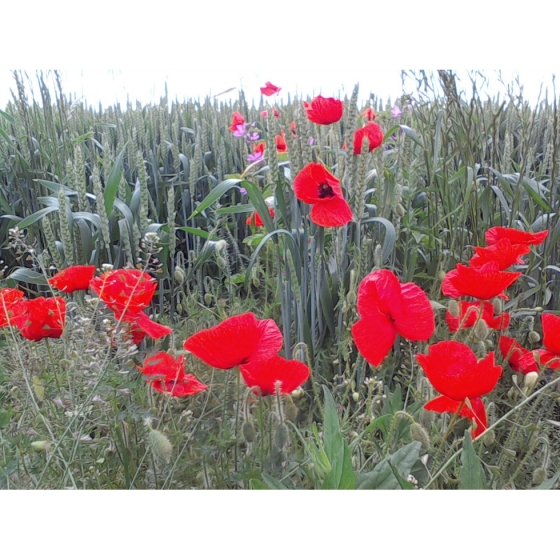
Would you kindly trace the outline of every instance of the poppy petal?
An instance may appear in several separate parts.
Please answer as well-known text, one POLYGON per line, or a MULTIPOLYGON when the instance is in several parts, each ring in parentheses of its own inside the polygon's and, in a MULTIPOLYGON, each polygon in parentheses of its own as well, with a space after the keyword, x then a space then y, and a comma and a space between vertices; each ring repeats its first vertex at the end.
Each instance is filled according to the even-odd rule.
POLYGON ((520 256, 530 253, 531 248, 525 244, 512 244, 509 239, 503 238, 496 243, 487 247, 474 247, 475 255, 469 261, 471 268, 478 268, 487 263, 493 261, 497 262, 499 270, 504 270, 515 264, 522 264, 523 262, 520 256))
POLYGON ((149 318, 143 311, 138 313, 130 313, 123 315, 122 320, 124 322, 131 323, 133 329, 135 328, 139 329, 147 335, 154 339, 159 339, 173 332, 173 329, 158 323, 149 318))
POLYGON ((390 318, 378 311, 370 314, 358 320, 352 327, 352 336, 357 347, 361 355, 371 364, 377 367, 382 363, 388 354, 396 340, 397 332, 390 318))
POLYGON ((435 330, 435 315, 430 302, 425 292, 418 286, 413 283, 406 283, 401 285, 401 297, 403 313, 398 314, 394 314, 395 320, 395 327, 400 335, 412 341, 427 341, 433 334, 435 330))
POLYGON ((465 344, 455 341, 443 341, 428 347, 428 354, 418 354, 416 358, 431 383, 437 391, 452 399, 461 401, 467 398, 472 399, 488 393, 494 389, 502 372, 502 368, 494 364, 494 352, 490 352, 487 356, 479 361, 473 351, 465 344))
POLYGON ((49 284, 61 291, 67 293, 72 293, 79 290, 87 290, 92 279, 95 273, 96 265, 76 265, 67 268, 61 271, 48 280, 49 284))
POLYGON ((223 369, 228 369, 248 362, 252 359, 271 357, 281 349, 283 342, 283 337, 281 331, 272 319, 264 320, 258 320, 253 313, 245 313, 225 320, 215 327, 203 330, 191 336, 184 344, 184 348, 212 367, 223 369))
POLYGON ((497 226, 486 231, 485 238, 487 245, 492 245, 496 243, 501 239, 508 239, 513 244, 538 245, 544 241, 548 235, 548 229, 534 234, 512 228, 501 227, 497 226))
POLYGON ((468 419, 476 423, 476 428, 473 433, 473 438, 478 437, 487 429, 488 425, 486 412, 484 404, 480 398, 469 399, 472 409, 464 402, 451 399, 445 396, 440 396, 431 400, 424 405, 424 409, 435 412, 456 414, 458 412, 460 416, 468 419))
POLYGON ((249 387, 258 387, 263 396, 276 393, 276 384, 280 382, 280 394, 290 393, 303 384, 309 378, 310 372, 309 367, 305 364, 297 360, 288 360, 279 356, 274 356, 269 358, 252 360, 245 364, 240 365, 239 369, 245 381, 249 387))
POLYGON ((560 356, 560 317, 557 316, 550 313, 543 313, 541 317, 543 333, 543 344, 547 350, 560 356))
POLYGON ((311 209, 310 216, 311 221, 316 224, 323 227, 340 227, 352 221, 353 217, 352 211, 344 198, 340 197, 336 197, 314 204, 311 209))
POLYGON ((538 370, 538 368, 533 352, 521 346, 516 339, 502 335, 499 339, 498 343, 500 352, 502 355, 508 362, 513 371, 524 374, 538 370))

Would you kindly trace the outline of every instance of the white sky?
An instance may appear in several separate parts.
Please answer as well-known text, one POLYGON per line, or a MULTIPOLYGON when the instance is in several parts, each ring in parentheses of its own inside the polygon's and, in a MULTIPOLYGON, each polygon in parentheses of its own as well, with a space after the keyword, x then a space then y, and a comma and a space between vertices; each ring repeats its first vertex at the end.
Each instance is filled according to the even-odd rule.
MULTIPOLYGON (((267 80, 282 88, 282 94, 337 96, 350 91, 358 81, 362 99, 373 93, 384 100, 397 98, 402 92, 400 70, 411 68, 483 69, 489 80, 488 95, 506 92, 494 69, 501 68, 507 84, 518 74, 527 100, 536 103, 542 82, 548 87, 551 100, 551 75, 560 73, 560 65, 555 58, 557 33, 554 27, 555 17, 548 17, 544 0, 534 0, 530 6, 535 18, 531 28, 523 24, 521 12, 482 0, 472 0, 461 8, 451 8, 449 1, 437 0, 388 2, 384 5, 356 0, 320 4, 302 0, 284 0, 274 3, 252 0, 138 4, 101 0, 80 9, 70 0, 51 0, 47 2, 27 2, 24 7, 3 6, 1 16, 0 61, 0 108, 4 108, 14 84, 9 69, 26 69, 34 82, 35 68, 63 70, 63 90, 96 105, 139 100, 143 104, 159 100, 167 80, 170 98, 204 97, 242 86, 249 101, 260 97, 259 87, 267 80)), ((467 73, 462 72, 464 86, 469 87, 467 73)), ((404 86, 408 93, 415 89, 414 83, 404 86)), ((220 98, 237 97, 236 90, 220 98)))

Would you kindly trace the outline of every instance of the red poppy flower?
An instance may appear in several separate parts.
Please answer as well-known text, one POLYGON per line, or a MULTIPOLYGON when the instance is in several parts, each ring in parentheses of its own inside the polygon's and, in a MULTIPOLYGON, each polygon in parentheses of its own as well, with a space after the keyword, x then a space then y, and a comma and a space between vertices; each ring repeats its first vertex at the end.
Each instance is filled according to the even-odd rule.
POLYGON ((441 413, 459 414, 459 416, 467 418, 476 423, 476 428, 472 435, 475 438, 482 434, 488 427, 487 416, 483 401, 479 398, 469 399, 470 405, 472 409, 463 401, 456 401, 445 396, 441 396, 433 399, 424 406, 425 410, 441 413))
POLYGON ((287 152, 287 146, 285 138, 285 134, 283 130, 282 130, 280 135, 276 135, 276 144, 277 152, 281 153, 286 152, 287 152))
POLYGON ((321 125, 329 125, 337 122, 343 117, 343 102, 332 97, 326 98, 320 95, 319 95, 310 102, 312 103, 303 102, 307 117, 312 122, 321 125))
POLYGON ((473 351, 465 344, 455 341, 443 341, 428 347, 428 355, 418 354, 416 358, 431 383, 437 391, 451 399, 458 401, 463 401, 467 398, 472 399, 479 397, 492 391, 496 385, 502 373, 502 368, 494 364, 494 352, 489 352, 487 356, 479 361, 473 351))
POLYGON ((0 328, 2 328, 11 325, 16 325, 17 323, 16 315, 17 305, 24 297, 24 292, 20 290, 11 288, 2 288, 0 291, 0 328))
POLYGON ((490 352, 487 356, 479 361, 473 351, 465 344, 455 341, 444 341, 430 346, 427 355, 419 354, 415 357, 434 388, 443 395, 428 402, 423 408, 430 411, 458 413, 462 416, 476 421, 477 428, 472 436, 476 437, 481 434, 487 427, 486 411, 480 397, 492 391, 496 385, 502 373, 502 368, 494 364, 494 352, 490 352), (472 410, 465 404, 465 399, 469 399, 472 410))
POLYGON ((157 287, 156 280, 146 273, 135 269, 118 269, 106 273, 91 280, 90 286, 93 290, 108 307, 114 312, 117 319, 120 319, 124 313, 138 313, 150 304, 157 287))
POLYGON ((147 314, 143 312, 139 312, 135 313, 125 313, 122 317, 122 322, 129 323, 131 326, 133 342, 135 338, 141 342, 145 335, 149 336, 154 339, 159 339, 171 333, 174 330, 171 328, 156 322, 149 318, 147 314), (140 333, 144 334, 140 339, 140 333))
MULTIPOLYGON (((476 324, 480 311, 480 303, 476 302, 471 302, 461 301, 459 304, 459 317, 455 317, 447 310, 445 319, 451 332, 456 332, 461 328, 468 328, 472 327, 476 324)), ((484 301, 483 305, 482 318, 489 328, 497 330, 504 330, 509 326, 510 320, 510 316, 508 312, 494 316, 494 308, 492 304, 484 301)))
POLYGON ((485 238, 487 245, 492 245, 496 243, 501 239, 509 239, 512 244, 538 245, 544 241, 548 235, 548 230, 533 234, 512 228, 498 227, 494 227, 486 231, 485 238))
POLYGON ((293 187, 295 195, 299 200, 312 205, 310 216, 311 220, 318 225, 325 227, 336 227, 344 225, 352 220, 352 212, 342 193, 339 180, 331 174, 319 163, 308 163, 297 175, 294 180, 293 187))
POLYGON ((239 112, 235 111, 232 116, 231 127, 230 125, 229 129, 232 133, 237 131, 237 127, 238 125, 242 125, 246 122, 244 118, 239 112))
POLYGON ((354 155, 358 155, 361 153, 364 136, 368 139, 369 145, 368 151, 370 152, 379 147, 383 141, 383 132, 379 124, 374 122, 370 122, 363 127, 355 131, 354 138, 354 155))
POLYGON ((262 94, 266 96, 270 96, 274 94, 279 92, 281 89, 270 82, 265 82, 265 87, 261 87, 260 89, 262 94))
POLYGON ((249 362, 258 358, 263 359, 275 355, 282 348, 283 340, 281 331, 272 319, 258 320, 253 313, 245 313, 225 320, 213 328, 203 330, 191 336, 184 344, 184 348, 212 367, 226 370, 249 362))
POLYGON ((376 116, 376 115, 372 108, 366 108, 362 113, 362 115, 368 122, 371 121, 375 120, 376 116))
POLYGON ((505 272, 499 270, 499 263, 494 260, 483 265, 479 268, 471 268, 458 263, 456 268, 446 274, 441 287, 443 294, 454 298, 465 296, 469 296, 483 300, 490 300, 497 296, 507 300, 504 290, 512 284, 522 274, 519 272, 505 272))
POLYGON ((39 341, 44 338, 60 338, 63 332, 65 320, 66 308, 66 301, 61 297, 39 297, 32 300, 22 300, 17 303, 18 308, 17 317, 14 322, 24 337, 29 340, 35 341, 39 341))
POLYGON ((398 334, 412 341, 427 341, 435 331, 435 321, 434 312, 427 296, 418 286, 412 283, 401 284, 395 274, 388 270, 376 270, 365 277, 360 284, 358 292, 357 307, 361 318, 352 326, 352 334, 357 347, 364 358, 372 365, 379 366, 388 354, 395 341, 398 334))
POLYGON ((305 364, 297 360, 288 360, 279 356, 273 356, 268 358, 260 358, 252 360, 245 364, 240 365, 240 371, 245 381, 249 387, 259 387, 262 396, 276 394, 276 384, 280 383, 279 389, 281 394, 291 393, 308 379, 310 374, 309 367, 305 364))
POLYGON ((261 142, 259 143, 254 145, 253 148, 252 154, 248 155, 247 157, 248 161, 253 162, 259 161, 263 159, 266 146, 266 142, 261 142))
POLYGON ((148 382, 154 390, 164 393, 169 393, 175 397, 180 397, 191 396, 207 389, 207 386, 201 382, 193 375, 189 374, 185 374, 185 356, 180 356, 176 359, 166 352, 160 351, 153 355, 146 358, 143 363, 143 367, 136 368, 149 378, 148 382))
POLYGON ((499 270, 504 270, 515 264, 524 264, 520 256, 530 252, 530 246, 523 244, 512 244, 508 238, 503 238, 488 247, 474 247, 475 255, 470 259, 469 263, 472 268, 479 268, 485 264, 492 261, 497 261, 499 270))
MULTIPOLYGON (((258 213, 259 212, 254 212, 247 218, 246 223, 247 225, 251 225, 259 227, 263 227, 264 223, 261 217, 258 213)), ((274 218, 274 209, 270 208, 269 207, 268 211, 271 218, 274 218)))
POLYGON ((280 114, 278 110, 275 107, 273 110, 273 114, 275 118, 280 118, 280 114))
POLYGON ((499 339, 499 348, 502 355, 508 362, 513 371, 523 374, 539 370, 533 353, 533 352, 521 346, 516 339, 502 335, 499 339))
POLYGON ((64 269, 48 280, 50 285, 63 292, 68 293, 72 293, 78 290, 87 290, 92 279, 95 273, 95 265, 76 265, 64 269))
MULTIPOLYGON (((543 313, 541 316, 543 335, 543 344, 545 348, 534 351, 538 355, 540 364, 552 369, 560 369, 560 317, 549 313, 543 313)), ((525 355, 520 358, 520 367, 527 369, 532 363, 529 355, 525 355)), ((535 371, 537 368, 531 370, 535 371)))

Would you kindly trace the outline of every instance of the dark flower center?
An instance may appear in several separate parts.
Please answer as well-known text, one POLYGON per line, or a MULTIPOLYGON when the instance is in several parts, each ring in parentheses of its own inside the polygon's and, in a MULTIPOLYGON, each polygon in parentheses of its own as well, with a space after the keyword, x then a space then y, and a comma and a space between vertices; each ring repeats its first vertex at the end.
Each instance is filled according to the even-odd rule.
POLYGON ((319 194, 318 195, 320 199, 329 198, 335 197, 332 187, 326 183, 323 183, 318 186, 318 190, 319 194))

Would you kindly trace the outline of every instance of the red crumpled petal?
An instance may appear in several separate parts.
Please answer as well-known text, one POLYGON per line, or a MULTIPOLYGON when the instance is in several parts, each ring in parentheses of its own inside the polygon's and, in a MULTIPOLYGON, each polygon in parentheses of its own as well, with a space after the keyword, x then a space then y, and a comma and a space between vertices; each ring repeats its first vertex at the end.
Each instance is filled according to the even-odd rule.
POLYGON ((479 361, 473 351, 465 344, 455 341, 443 341, 428 347, 428 354, 418 354, 416 358, 431 383, 438 392, 454 400, 462 401, 466 398, 472 399, 491 392, 495 387, 502 372, 502 368, 494 364, 494 352, 489 352, 487 356, 479 361))
POLYGON ((543 331, 543 344, 547 350, 560 356, 560 317, 549 313, 543 313, 541 316, 542 327, 543 331))
POLYGON ((508 239, 513 244, 537 245, 542 243, 548 235, 548 229, 534 234, 512 228, 501 227, 497 226, 486 231, 485 238, 487 245, 492 245, 496 243, 501 239, 508 239))
MULTIPOLYGON (((15 319, 17 307, 16 306, 24 297, 24 292, 20 290, 12 288, 2 288, 0 291, 0 328, 2 328, 11 325, 16 325, 17 320, 15 319)), ((20 307, 19 309, 24 309, 20 307)))
POLYGON ((466 418, 476 423, 476 428, 471 436, 475 438, 482 434, 488 428, 488 424, 486 412, 483 401, 479 398, 469 399, 472 410, 467 404, 462 401, 457 401, 442 395, 431 400, 423 406, 426 410, 441 413, 448 413, 455 414, 459 409, 459 416, 466 418))
POLYGON ((274 94, 280 92, 281 88, 274 85, 270 82, 266 81, 268 82, 265 82, 265 87, 261 87, 260 90, 262 94, 266 96, 270 96, 274 94))
POLYGON ((512 244, 509 239, 503 238, 494 244, 487 247, 474 247, 475 255, 470 259, 469 263, 472 268, 479 268, 489 262, 494 261, 498 263, 499 270, 504 270, 515 264, 522 264, 523 260, 519 256, 527 254, 531 251, 529 246, 525 244, 512 244))
MULTIPOLYGON (((258 227, 263 227, 264 223, 261 217, 258 213, 259 212, 253 212, 246 220, 246 224, 248 225, 252 225, 258 227)), ((274 218, 274 209, 269 207, 268 211, 271 218, 274 218)))
MULTIPOLYGON (((546 366, 551 369, 560 369, 560 356, 557 354, 544 349, 538 349, 533 352, 538 355, 539 359, 539 363, 546 366)), ((523 356, 520 361, 520 364, 526 368, 530 362, 530 358, 527 356, 523 356)), ((537 368, 531 371, 537 371, 537 368)))
POLYGON ((66 309, 66 301, 60 297, 56 296, 47 298, 43 297, 39 297, 32 300, 22 300, 16 304, 17 308, 13 322, 18 328, 23 336, 29 340, 38 341, 44 338, 60 338, 64 329, 66 309))
POLYGON ((245 313, 225 320, 215 327, 203 330, 191 336, 184 344, 184 348, 212 367, 223 369, 227 369, 244 364, 254 359, 271 357, 281 349, 283 342, 282 334, 276 323, 272 319, 258 320, 253 313, 245 313))
POLYGON ((312 103, 303 102, 307 117, 311 122, 322 125, 328 125, 339 121, 343 115, 343 102, 334 98, 325 98, 319 95, 310 102, 312 103))
POLYGON ((280 381, 280 394, 290 393, 303 384, 309 378, 310 372, 309 367, 305 364, 297 360, 288 360, 279 356, 274 356, 269 358, 252 360, 245 364, 239 366, 240 371, 245 381, 249 387, 258 387, 263 396, 276 393, 276 384, 280 381))
POLYGON ((396 328, 399 334, 405 338, 412 341, 427 341, 433 334, 435 330, 435 315, 429 299, 424 291, 418 286, 413 283, 406 283, 401 285, 401 297, 403 313, 394 315, 396 328))
POLYGON ((237 131, 237 126, 245 123, 245 120, 243 116, 237 111, 235 111, 232 116, 231 127, 230 125, 229 129, 232 133, 237 131))
POLYGON ((147 335, 154 339, 159 339, 173 332, 173 329, 158 323, 149 318, 143 311, 138 313, 128 313, 123 315, 122 320, 124 322, 130 323, 133 330, 138 329, 147 335))
POLYGON ((499 339, 498 343, 501 354, 508 362, 513 371, 523 374, 539 370, 533 353, 533 352, 521 346, 516 339, 502 335, 499 339))
POLYGON ((383 132, 381 126, 374 122, 369 122, 363 127, 356 130, 354 136, 354 144, 353 151, 354 155, 358 155, 361 153, 364 136, 368 139, 369 145, 368 151, 370 152, 379 147, 383 141, 383 132))
POLYGON ((157 379, 149 380, 148 382, 154 390, 163 393, 169 393, 174 397, 183 397, 195 395, 207 389, 207 385, 201 382, 192 374, 185 374, 180 380, 174 381, 165 381, 161 379, 157 379))
POLYGON ((377 367, 381 364, 388 354, 396 339, 397 333, 393 323, 389 317, 378 311, 373 311, 368 317, 364 317, 358 320, 352 327, 352 337, 361 355, 371 364, 377 367))
POLYGON ((310 216, 311 221, 320 226, 325 227, 340 227, 350 222, 353 218, 352 212, 348 204, 344 198, 340 197, 336 197, 314 204, 311 209, 310 216))
POLYGON ((61 291, 67 293, 72 293, 79 290, 87 290, 95 273, 95 265, 76 265, 67 268, 61 271, 48 280, 49 284, 61 291))
POLYGON ((495 297, 500 297, 507 300, 507 296, 503 293, 505 289, 511 285, 522 273, 499 271, 497 262, 492 261, 477 269, 458 264, 455 271, 450 271, 446 276, 442 284, 442 293, 451 297, 471 296, 478 299, 485 300, 493 299, 495 297))

